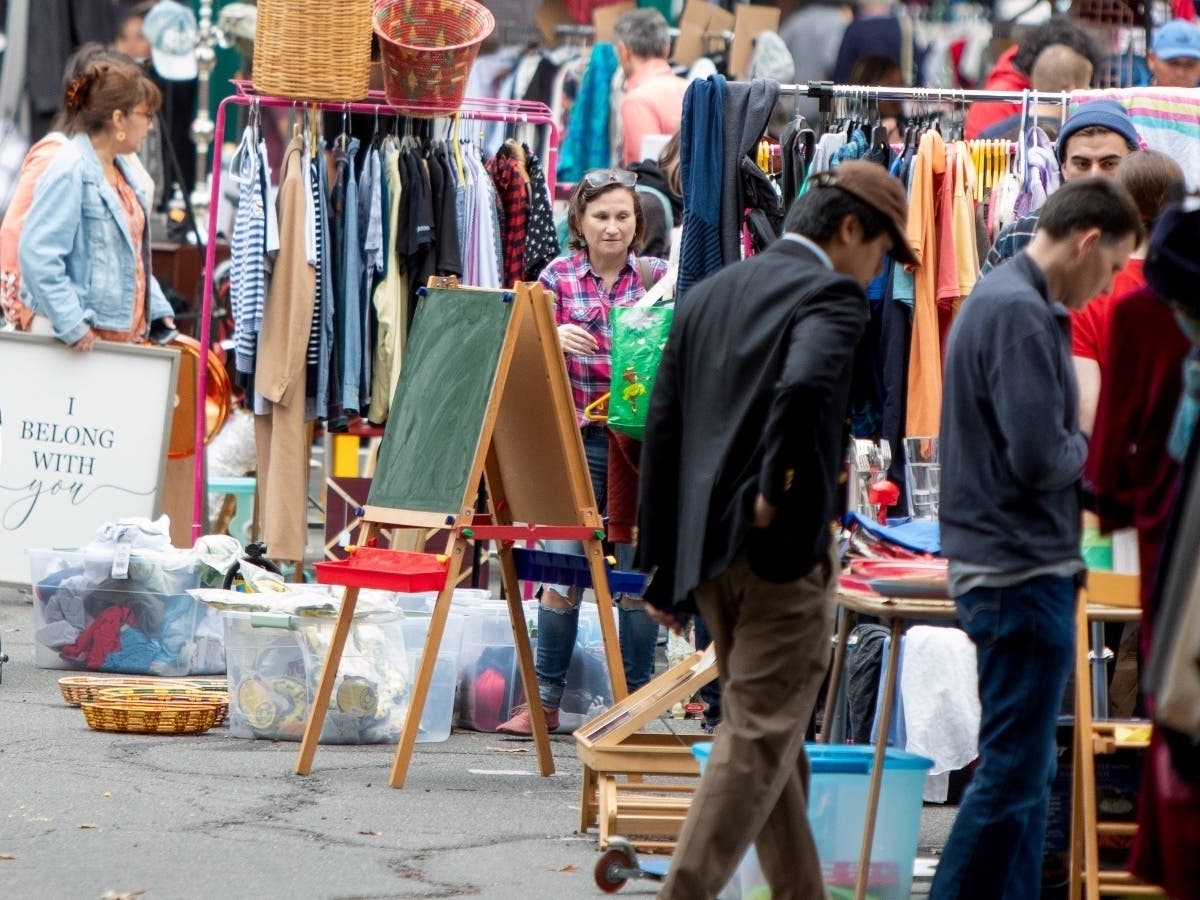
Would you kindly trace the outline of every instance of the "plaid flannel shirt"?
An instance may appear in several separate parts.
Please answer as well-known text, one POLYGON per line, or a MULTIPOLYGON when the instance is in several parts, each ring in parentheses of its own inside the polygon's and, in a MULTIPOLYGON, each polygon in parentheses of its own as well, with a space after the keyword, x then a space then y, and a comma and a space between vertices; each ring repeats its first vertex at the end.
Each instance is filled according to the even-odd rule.
POLYGON ((1014 257, 1031 241, 1036 230, 1040 213, 1039 209, 1005 226, 998 235, 981 268, 981 275, 985 275, 1003 262, 1014 257))
POLYGON ((494 183, 501 209, 501 242, 503 255, 502 284, 510 288, 525 279, 524 259, 528 225, 529 200, 527 188, 515 160, 505 155, 496 155, 486 165, 494 183))
MULTIPOLYGON (((612 323, 609 314, 610 308, 633 305, 645 292, 636 257, 631 253, 610 290, 606 290, 600 278, 592 268, 586 249, 554 259, 542 273, 538 281, 553 295, 556 324, 574 324, 584 328, 594 337, 598 345, 597 352, 589 356, 566 356, 566 364, 580 427, 587 424, 583 410, 608 392, 611 386, 612 323)), ((661 278, 667 270, 667 263, 661 259, 646 257, 653 280, 661 278)))

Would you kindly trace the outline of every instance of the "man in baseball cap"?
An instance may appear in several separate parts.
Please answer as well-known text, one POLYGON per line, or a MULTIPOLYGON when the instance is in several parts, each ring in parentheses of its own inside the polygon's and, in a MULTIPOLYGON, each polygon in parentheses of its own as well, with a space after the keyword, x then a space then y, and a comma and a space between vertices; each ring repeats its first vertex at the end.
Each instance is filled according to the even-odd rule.
POLYGON ((1152 75, 1151 86, 1185 88, 1194 88, 1200 81, 1200 26, 1183 19, 1173 19, 1166 23, 1154 33, 1146 60, 1152 75))
POLYGON ((723 716, 706 770, 695 795, 660 898, 716 897, 750 845, 756 841, 763 870, 776 896, 825 897, 825 890, 807 815, 804 736, 828 662, 839 561, 831 527, 843 513, 840 485, 849 436, 847 423, 854 352, 871 316, 863 287, 880 271, 885 253, 907 262, 915 257, 904 236, 907 216, 904 186, 877 163, 851 160, 821 178, 793 204, 784 225, 786 233, 761 253, 731 265, 692 287, 677 309, 653 390, 640 460, 638 568, 654 572, 645 595, 650 615, 675 629, 698 610, 712 634, 723 687, 723 716))
POLYGON ((142 30, 150 45, 152 65, 160 77, 172 81, 184 81, 196 79, 198 72, 195 54, 198 31, 196 19, 190 8, 174 0, 160 0, 146 12, 142 25, 142 30))

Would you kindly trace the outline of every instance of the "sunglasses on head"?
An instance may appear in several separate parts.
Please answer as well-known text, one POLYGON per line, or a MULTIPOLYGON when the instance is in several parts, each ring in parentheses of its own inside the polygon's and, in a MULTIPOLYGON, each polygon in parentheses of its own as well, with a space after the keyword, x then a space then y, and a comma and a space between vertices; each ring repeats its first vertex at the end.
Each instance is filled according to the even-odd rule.
POLYGON ((638 178, 634 172, 623 169, 602 169, 589 172, 583 177, 586 184, 593 188, 600 188, 614 183, 627 187, 634 187, 638 178))

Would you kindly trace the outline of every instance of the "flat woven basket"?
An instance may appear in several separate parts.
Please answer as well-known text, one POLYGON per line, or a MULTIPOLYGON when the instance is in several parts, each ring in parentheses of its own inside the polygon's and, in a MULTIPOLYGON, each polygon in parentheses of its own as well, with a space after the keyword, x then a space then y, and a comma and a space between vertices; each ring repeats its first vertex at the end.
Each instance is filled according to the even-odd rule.
POLYGON ((101 701, 123 701, 167 703, 177 702, 198 705, 211 705, 216 709, 213 727, 218 727, 224 724, 228 715, 228 688, 214 690, 182 682, 172 684, 165 683, 154 685, 126 685, 102 688, 93 699, 101 701))
POLYGON ((252 76, 255 89, 263 94, 319 101, 350 101, 364 98, 369 90, 372 0, 340 0, 336 3, 314 0, 258 0, 252 76))
POLYGON ((217 710, 217 705, 210 702, 195 702, 183 699, 160 700, 138 699, 100 699, 85 701, 81 704, 87 724, 94 730, 116 732, 151 734, 195 734, 202 733, 213 727, 217 710))
POLYGON ((413 115, 430 117, 452 112, 460 106, 466 91, 468 77, 480 45, 494 30, 495 20, 491 12, 475 0, 379 0, 374 10, 374 30, 380 42, 385 94, 390 105, 410 110, 413 115))

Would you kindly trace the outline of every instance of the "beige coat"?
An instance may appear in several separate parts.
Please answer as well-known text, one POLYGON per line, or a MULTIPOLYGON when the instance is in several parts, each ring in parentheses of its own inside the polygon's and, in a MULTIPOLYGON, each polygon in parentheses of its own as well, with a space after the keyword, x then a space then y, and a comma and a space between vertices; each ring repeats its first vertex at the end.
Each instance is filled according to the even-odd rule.
POLYGON ((288 145, 281 168, 277 210, 279 218, 280 248, 274 265, 258 346, 254 389, 274 406, 269 414, 256 416, 257 484, 261 531, 270 558, 302 561, 307 543, 307 503, 309 468, 309 448, 306 433, 305 404, 306 351, 312 319, 316 285, 314 268, 307 260, 305 234, 305 184, 302 167, 307 164, 298 135, 288 145))

